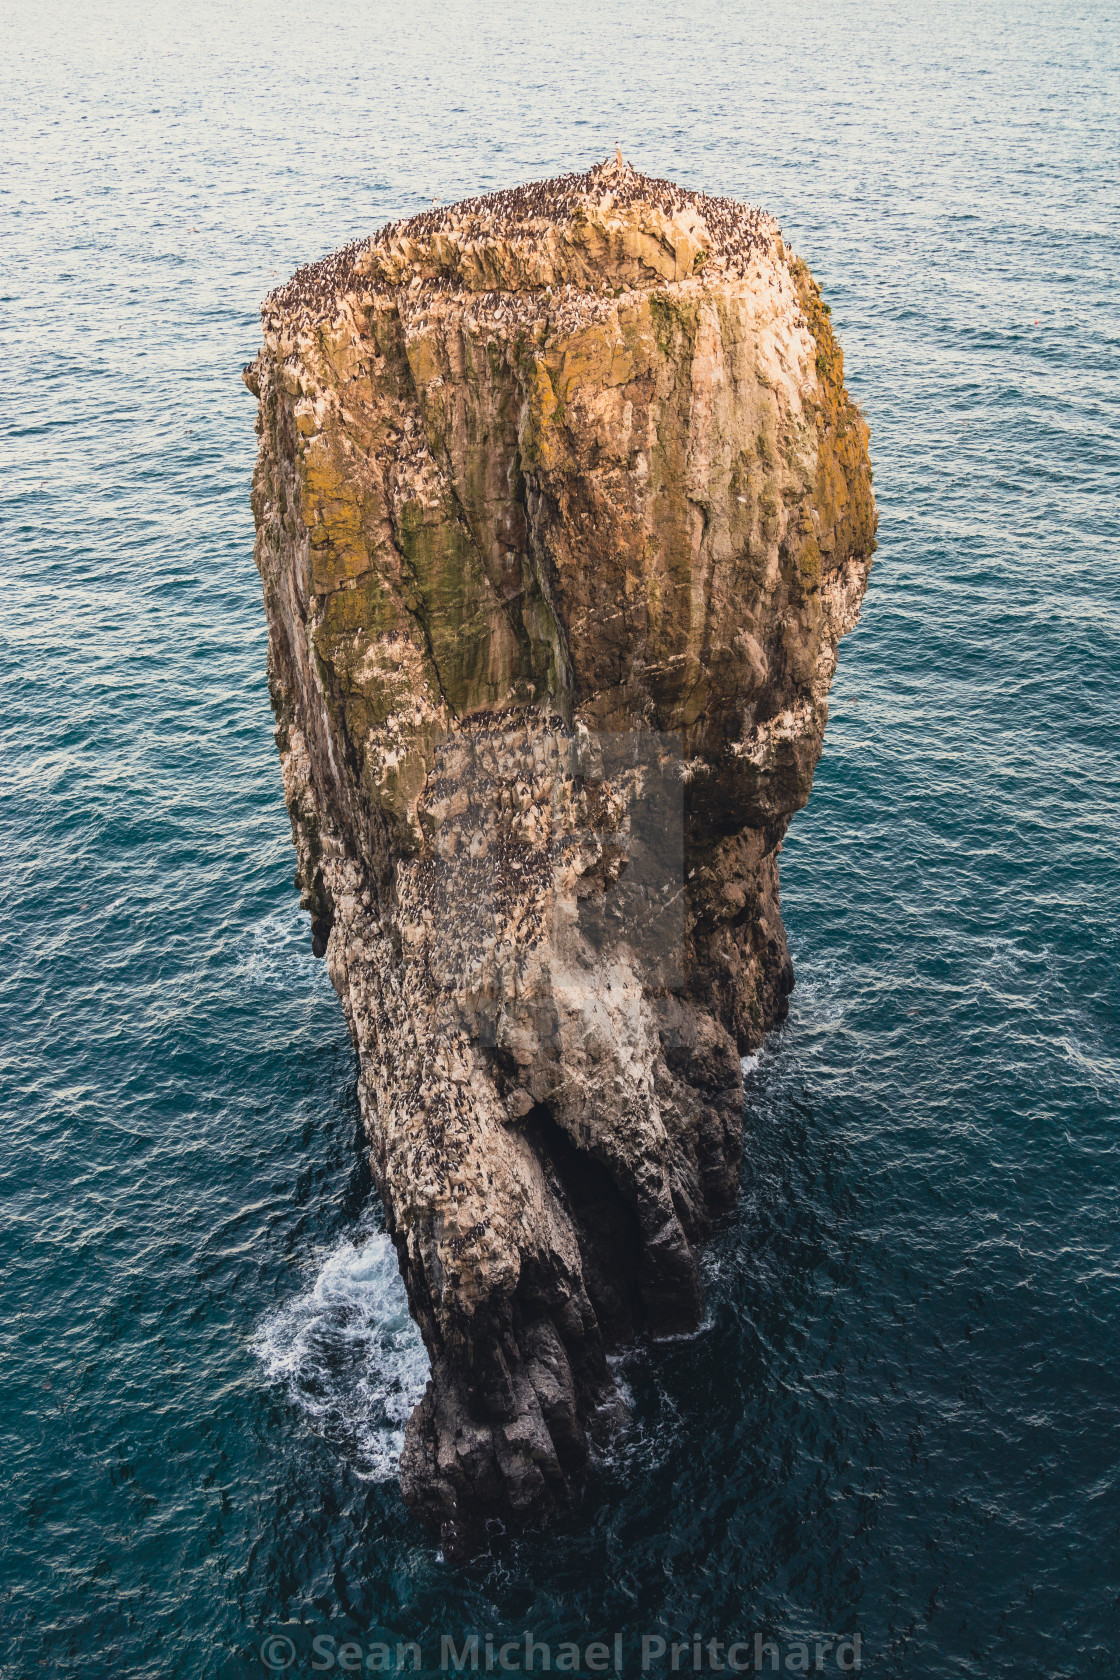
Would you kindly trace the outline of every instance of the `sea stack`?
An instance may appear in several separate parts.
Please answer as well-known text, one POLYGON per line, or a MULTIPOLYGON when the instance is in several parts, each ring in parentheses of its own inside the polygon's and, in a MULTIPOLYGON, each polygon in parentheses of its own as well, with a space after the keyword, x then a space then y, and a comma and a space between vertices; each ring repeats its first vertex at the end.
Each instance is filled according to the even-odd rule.
POLYGON ((817 285, 763 211, 645 177, 615 158, 591 170, 424 212, 301 271, 263 303, 264 346, 243 377, 260 402, 253 502, 269 635, 269 677, 302 898, 355 1042, 373 1175, 431 1365, 431 1381, 408 1425, 400 1475, 406 1501, 455 1558, 479 1546, 489 1523, 535 1520, 573 1498, 596 1445, 625 1421, 609 1355, 632 1343, 691 1332, 702 1318, 696 1246, 738 1194, 745 1054, 784 1016, 793 977, 778 905, 778 855, 791 815, 806 803, 822 742, 839 638, 857 621, 876 539, 866 425, 843 387, 842 357, 817 285))

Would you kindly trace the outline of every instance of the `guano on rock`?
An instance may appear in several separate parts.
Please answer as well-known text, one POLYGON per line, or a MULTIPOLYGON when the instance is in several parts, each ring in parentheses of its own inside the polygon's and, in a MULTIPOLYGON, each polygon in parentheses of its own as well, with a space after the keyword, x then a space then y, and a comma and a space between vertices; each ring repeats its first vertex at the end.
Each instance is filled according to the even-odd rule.
POLYGON ((408 1426, 401 1470, 405 1498, 455 1557, 477 1546, 487 1519, 528 1520, 570 1499, 596 1442, 623 1413, 607 1354, 636 1339, 688 1332, 700 1318, 695 1246, 738 1192, 744 1054, 784 1015, 793 980, 779 909, 777 855, 791 815, 808 800, 840 638, 856 623, 876 540, 866 426, 843 386, 842 357, 816 284, 764 212, 641 176, 617 158, 592 170, 420 214, 301 271, 263 304, 264 347, 243 376, 260 403, 253 501, 269 635, 269 677, 304 904, 358 1049, 360 1098, 375 1178, 432 1375, 408 1426))

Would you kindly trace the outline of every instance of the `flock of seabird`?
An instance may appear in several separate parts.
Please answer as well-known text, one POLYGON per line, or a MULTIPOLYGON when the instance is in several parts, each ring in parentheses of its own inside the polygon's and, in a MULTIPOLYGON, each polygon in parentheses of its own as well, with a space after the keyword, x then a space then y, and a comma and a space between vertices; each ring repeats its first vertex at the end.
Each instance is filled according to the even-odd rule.
POLYGON ((644 176, 625 163, 619 154, 585 172, 572 173, 444 206, 434 206, 410 218, 387 224, 370 236, 356 241, 298 271, 265 299, 264 308, 268 315, 310 314, 321 319, 324 309, 359 280, 358 260, 370 254, 427 242, 443 234, 463 249, 513 239, 530 247, 543 243, 551 229, 568 223, 590 207, 622 210, 636 204, 649 205, 671 219, 691 210, 707 229, 709 258, 724 272, 744 275, 753 256, 770 248, 779 231, 773 219, 759 208, 734 200, 690 191, 665 180, 644 176))

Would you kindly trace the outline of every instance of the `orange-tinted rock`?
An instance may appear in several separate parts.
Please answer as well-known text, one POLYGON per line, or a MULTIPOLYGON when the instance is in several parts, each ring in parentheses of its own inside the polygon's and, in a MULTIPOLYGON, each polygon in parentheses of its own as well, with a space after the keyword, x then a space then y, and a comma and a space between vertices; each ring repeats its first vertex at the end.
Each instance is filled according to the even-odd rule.
POLYGON ((842 359, 816 285, 761 212, 651 181, 617 164, 422 215, 303 271, 264 303, 264 347, 245 379, 260 401, 261 451, 253 486, 277 731, 303 895, 359 1051, 361 1101, 376 1179, 433 1376, 408 1430, 401 1477, 407 1499, 453 1551, 470 1549, 485 1516, 526 1517, 562 1503, 581 1478, 591 1435, 621 1413, 606 1353, 634 1337, 687 1331, 700 1313, 694 1246, 736 1193, 741 1145, 741 1057, 783 1016, 792 977, 778 905, 777 851, 791 815, 806 802, 821 746, 838 640, 856 621, 875 544, 866 425, 842 387, 842 359))

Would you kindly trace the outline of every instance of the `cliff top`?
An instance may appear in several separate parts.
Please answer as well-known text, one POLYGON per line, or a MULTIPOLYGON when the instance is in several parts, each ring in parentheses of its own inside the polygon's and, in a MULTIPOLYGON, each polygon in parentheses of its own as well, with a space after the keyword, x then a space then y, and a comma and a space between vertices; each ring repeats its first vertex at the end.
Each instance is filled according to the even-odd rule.
POLYGON ((679 279, 707 261, 729 274, 743 275, 754 257, 770 252, 780 237, 776 221, 759 207, 689 189, 636 171, 617 154, 582 173, 571 173, 430 209, 389 224, 298 271, 264 300, 265 313, 321 315, 325 305, 356 286, 396 286, 408 275, 454 283, 468 290, 534 289, 572 282, 593 290, 604 277, 625 283, 679 279))

